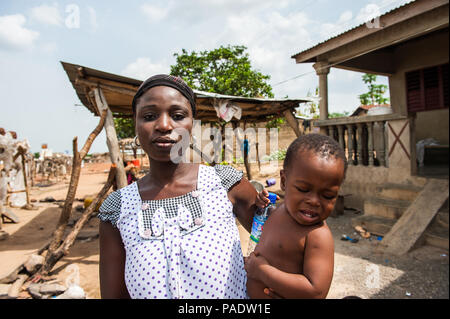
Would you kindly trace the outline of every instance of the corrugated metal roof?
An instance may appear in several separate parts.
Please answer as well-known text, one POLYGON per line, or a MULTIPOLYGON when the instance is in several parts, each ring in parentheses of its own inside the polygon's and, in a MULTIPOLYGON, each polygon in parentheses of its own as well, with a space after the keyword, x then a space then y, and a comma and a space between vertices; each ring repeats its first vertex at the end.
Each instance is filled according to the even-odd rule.
MULTIPOLYGON (((113 113, 123 116, 131 116, 132 112, 131 102, 134 95, 142 81, 78 65, 65 62, 61 63, 68 76, 70 81, 83 105, 96 115, 99 115, 96 107, 95 100, 92 96, 92 89, 100 87, 103 91, 109 107, 113 113)), ((229 100, 242 109, 242 120, 250 122, 266 122, 268 116, 283 116, 283 112, 287 110, 294 110, 301 103, 310 102, 314 100, 308 97, 302 98, 287 98, 281 99, 234 96, 194 90, 196 94, 197 110, 198 110, 196 118, 204 122, 217 122, 218 118, 214 107, 216 99, 229 100)))
MULTIPOLYGON (((365 22, 360 24, 346 31, 334 36, 315 45, 314 46, 307 49, 299 52, 291 56, 291 58, 295 58, 297 55, 308 52, 334 39, 338 38, 355 30, 366 26, 367 21, 365 22)), ((417 0, 416 1, 412 1, 410 2, 393 9, 388 11, 380 16, 381 19, 382 17, 396 12, 414 4, 417 0)))
POLYGON ((269 98, 247 97, 227 95, 197 90, 193 90, 197 97, 198 98, 213 98, 228 99, 233 101, 250 102, 256 103, 258 102, 262 103, 281 102, 299 102, 297 103, 312 102, 316 100, 308 97, 296 98, 284 98, 280 99, 276 98, 269 98))

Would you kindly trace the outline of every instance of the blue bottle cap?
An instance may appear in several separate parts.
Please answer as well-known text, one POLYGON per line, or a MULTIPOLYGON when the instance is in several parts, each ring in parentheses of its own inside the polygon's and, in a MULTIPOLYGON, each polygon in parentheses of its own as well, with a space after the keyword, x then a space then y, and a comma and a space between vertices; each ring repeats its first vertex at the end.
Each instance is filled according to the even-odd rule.
POLYGON ((274 193, 269 192, 269 196, 268 197, 271 203, 274 204, 275 204, 277 199, 277 195, 274 193))

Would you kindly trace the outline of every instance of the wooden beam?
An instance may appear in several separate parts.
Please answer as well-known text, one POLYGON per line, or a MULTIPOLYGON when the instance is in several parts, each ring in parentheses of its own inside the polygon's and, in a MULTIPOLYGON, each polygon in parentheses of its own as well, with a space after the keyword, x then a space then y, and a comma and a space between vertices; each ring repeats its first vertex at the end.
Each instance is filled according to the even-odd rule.
POLYGON ((117 135, 114 125, 113 116, 111 111, 109 108, 101 88, 95 88, 94 91, 95 99, 99 113, 106 109, 107 113, 104 125, 107 139, 107 143, 111 160, 112 163, 116 165, 116 181, 118 189, 119 189, 128 185, 125 171, 121 157, 120 150, 118 142, 117 135))
POLYGON ((401 255, 405 254, 412 249, 419 240, 429 225, 444 203, 449 197, 448 193, 449 185, 448 180, 430 179, 423 189, 418 195, 414 201, 401 216, 393 226, 391 230, 384 237, 378 249, 388 254, 401 255))
MULTIPOLYGON (((356 43, 367 42, 367 38, 372 35, 378 33, 381 37, 378 43, 385 43, 389 41, 383 30, 391 30, 398 27, 407 30, 411 27, 403 25, 412 22, 422 30, 426 30, 426 27, 414 20, 423 16, 427 15, 431 12, 441 8, 443 13, 446 13, 448 25, 448 0, 438 0, 434 1, 417 1, 408 5, 401 9, 392 11, 379 17, 380 28, 369 28, 365 23, 336 37, 330 39, 309 49, 291 56, 296 60, 296 63, 301 63, 317 61, 317 57, 341 48, 349 44, 356 43)), ((398 34, 397 38, 401 37, 398 29, 393 31, 398 34)), ((351 52, 349 49, 345 51, 351 52)))
MULTIPOLYGON (((340 64, 349 60, 375 51, 381 49, 397 45, 401 43, 447 27, 449 22, 448 7, 448 0, 447 5, 424 13, 390 27, 384 27, 381 32, 375 32, 368 35, 362 39, 340 46, 332 51, 327 52, 319 56, 323 59, 327 59, 330 64, 340 64)), ((364 29, 370 29, 365 26, 364 29)), ((426 3, 426 0, 421 3, 426 3)), ((383 23, 382 18, 380 23, 383 23)), ((374 28, 371 30, 378 30, 374 28)))
POLYGON ((96 88, 100 87, 102 89, 130 96, 134 96, 136 93, 136 91, 129 89, 102 83, 100 82, 95 82, 79 78, 78 77, 75 81, 76 86, 77 85, 82 85, 90 87, 96 88))
POLYGON ((297 137, 299 137, 301 134, 299 127, 298 121, 293 115, 291 110, 285 110, 283 114, 291 128, 292 128, 297 137))

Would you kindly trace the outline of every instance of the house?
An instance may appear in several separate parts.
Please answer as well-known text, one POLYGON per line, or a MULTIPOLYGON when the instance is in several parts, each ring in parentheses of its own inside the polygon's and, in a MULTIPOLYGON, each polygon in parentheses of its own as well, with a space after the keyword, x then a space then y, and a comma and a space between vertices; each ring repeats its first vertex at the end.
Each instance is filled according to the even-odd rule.
POLYGON ((448 249, 448 164, 436 165, 442 160, 437 157, 448 157, 449 127, 448 63, 449 59, 449 0, 417 0, 397 8, 330 39, 292 56, 296 63, 312 63, 319 79, 320 119, 314 123, 323 133, 334 137, 347 152, 349 165, 347 177, 342 189, 347 205, 362 209, 365 215, 353 221, 364 226, 371 232, 384 236, 383 245, 389 251, 400 254, 409 251, 414 245, 424 242, 448 249), (327 77, 331 68, 388 76, 392 114, 354 116, 335 119, 328 119, 328 88, 327 77), (422 168, 417 165, 416 146, 419 141, 431 138, 440 142, 438 146, 427 148, 434 151, 435 164, 422 168))
MULTIPOLYGON (((361 105, 356 108, 350 115, 351 116, 358 116, 367 115, 369 110, 375 107, 381 107, 390 108, 390 105, 386 104, 382 104, 384 105, 361 105)), ((390 112, 390 109, 389 110, 390 112)))

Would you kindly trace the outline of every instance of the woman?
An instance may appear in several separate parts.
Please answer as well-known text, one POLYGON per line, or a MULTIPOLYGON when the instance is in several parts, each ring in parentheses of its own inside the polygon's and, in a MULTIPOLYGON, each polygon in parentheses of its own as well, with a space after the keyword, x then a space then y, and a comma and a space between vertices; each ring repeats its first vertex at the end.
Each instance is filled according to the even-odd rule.
POLYGON ((150 159, 150 172, 140 180, 110 194, 100 208, 100 282, 102 298, 246 298, 246 276, 235 217, 249 232, 255 209, 256 191, 240 172, 229 166, 217 165, 213 167, 191 163, 174 163, 171 159, 170 152, 177 139, 176 129, 183 129, 191 132, 196 109, 195 94, 184 81, 177 77, 166 75, 156 75, 146 80, 139 88, 133 100, 133 113, 137 137, 141 146, 150 159))

